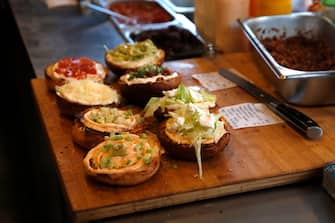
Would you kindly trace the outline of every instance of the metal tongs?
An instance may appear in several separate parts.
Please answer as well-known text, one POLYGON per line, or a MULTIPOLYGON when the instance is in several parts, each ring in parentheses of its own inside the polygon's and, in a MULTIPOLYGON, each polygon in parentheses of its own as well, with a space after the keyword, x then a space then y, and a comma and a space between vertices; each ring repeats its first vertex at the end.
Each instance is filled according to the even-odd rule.
POLYGON ((83 0, 85 1, 80 1, 80 6, 83 8, 88 8, 108 15, 122 20, 126 22, 128 24, 133 25, 137 23, 136 19, 130 18, 121 14, 118 13, 106 8, 99 5, 93 3, 87 0, 83 0))

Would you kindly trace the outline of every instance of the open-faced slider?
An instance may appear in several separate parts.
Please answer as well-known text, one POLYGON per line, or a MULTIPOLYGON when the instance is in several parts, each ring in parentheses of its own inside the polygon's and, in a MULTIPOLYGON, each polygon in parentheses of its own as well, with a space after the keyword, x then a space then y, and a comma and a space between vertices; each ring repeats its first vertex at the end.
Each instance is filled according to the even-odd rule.
POLYGON ((163 122, 161 124, 158 135, 163 147, 164 147, 167 154, 170 154, 178 159, 187 160, 197 160, 199 168, 199 177, 202 177, 202 165, 201 160, 212 158, 219 155, 224 150, 230 139, 230 134, 227 129, 224 119, 218 114, 210 113, 208 109, 204 109, 192 104, 188 104, 170 113, 171 117, 163 122))
POLYGON ((108 66, 116 75, 120 76, 128 71, 135 70, 141 67, 149 64, 158 65, 163 64, 165 56, 165 52, 161 49, 159 49, 155 46, 151 40, 144 40, 146 41, 131 43, 123 43, 119 45, 113 49, 107 49, 105 55, 105 61, 108 66))
POLYGON ((163 118, 169 117, 169 111, 173 111, 181 107, 183 107, 187 104, 192 104, 196 105, 201 108, 206 109, 214 109, 216 106, 216 96, 207 92, 203 89, 197 86, 190 86, 188 87, 182 84, 180 84, 176 89, 165 91, 163 91, 164 97, 153 97, 149 100, 144 109, 145 113, 145 117, 149 117, 154 116, 160 120, 165 119, 163 118))
POLYGON ((148 102, 151 97, 158 97, 163 96, 163 91, 169 90, 177 88, 181 81, 181 76, 176 72, 172 72, 168 69, 160 65, 153 65, 149 64, 134 71, 129 72, 121 76, 118 82, 120 87, 121 93, 128 101, 134 104, 145 106, 144 105, 148 102))
POLYGON ((121 97, 119 93, 114 89, 107 85, 88 80, 76 80, 72 81, 60 86, 56 86, 56 96, 57 102, 59 106, 61 114, 72 116, 90 107, 103 105, 104 106, 111 105, 116 106, 121 103, 121 97))
POLYGON ((65 58, 61 59, 56 62, 49 65, 45 68, 45 76, 47 85, 50 90, 54 90, 56 85, 62 85, 67 82, 73 80, 81 80, 85 79, 95 81, 101 83, 107 78, 109 72, 107 68, 98 62, 85 57, 80 57, 78 58, 65 58))
POLYGON ((160 156, 162 148, 159 141, 155 135, 149 132, 140 134, 124 133, 113 135, 90 150, 85 157, 83 163, 87 174, 93 177, 97 180, 112 185, 123 185, 121 186, 133 185, 144 182, 153 176, 158 171, 160 164, 160 156))
POLYGON ((115 133, 126 132, 137 133, 145 130, 145 124, 141 109, 137 107, 133 106, 128 106, 120 108, 105 106, 98 107, 89 108, 77 115, 72 128, 72 136, 75 143, 79 145, 83 148, 87 149, 91 148, 104 140, 105 137, 110 135, 111 132, 115 133))

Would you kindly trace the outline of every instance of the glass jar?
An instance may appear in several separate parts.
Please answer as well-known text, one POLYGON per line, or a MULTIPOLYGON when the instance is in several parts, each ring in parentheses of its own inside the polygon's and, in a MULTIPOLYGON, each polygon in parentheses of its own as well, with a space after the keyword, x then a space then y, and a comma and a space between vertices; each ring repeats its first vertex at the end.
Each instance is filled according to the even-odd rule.
POLYGON ((219 52, 221 51, 226 53, 231 52, 247 51, 248 45, 242 32, 237 22, 237 18, 243 19, 249 17, 249 1, 243 0, 211 0, 207 1, 203 0, 194 0, 195 8, 194 18, 197 30, 204 39, 208 42, 214 45, 215 49, 219 52))
POLYGON ((261 16, 273 15, 284 14, 288 14, 292 12, 292 1, 290 0, 250 0, 250 5, 249 12, 250 16, 254 17, 261 16))

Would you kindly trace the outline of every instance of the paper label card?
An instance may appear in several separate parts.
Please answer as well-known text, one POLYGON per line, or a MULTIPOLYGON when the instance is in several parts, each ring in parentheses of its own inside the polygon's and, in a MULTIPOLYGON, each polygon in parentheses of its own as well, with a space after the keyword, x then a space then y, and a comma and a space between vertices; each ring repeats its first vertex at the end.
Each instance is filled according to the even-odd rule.
POLYGON ((60 7, 64 6, 75 5, 79 4, 79 1, 77 0, 47 0, 45 1, 48 8, 60 7))
MULTIPOLYGON (((236 84, 225 78, 215 71, 216 72, 193 74, 192 77, 193 78, 199 81, 200 84, 209 91, 213 91, 231 88, 237 86, 236 84)), ((249 79, 247 78, 236 70, 232 68, 229 69, 229 70, 248 80, 249 79)), ((249 80, 251 83, 252 81, 249 80)))
POLYGON ((209 91, 214 91, 229 88, 234 87, 237 85, 232 82, 228 80, 223 77, 217 72, 211 72, 209 73, 205 73, 193 74, 192 77, 197 80, 198 80, 201 85, 209 91))
POLYGON ((233 129, 238 129, 243 128, 260 126, 271 125, 283 122, 283 120, 276 115, 265 105, 261 103, 244 103, 235 105, 223 107, 218 110, 222 114, 233 129))

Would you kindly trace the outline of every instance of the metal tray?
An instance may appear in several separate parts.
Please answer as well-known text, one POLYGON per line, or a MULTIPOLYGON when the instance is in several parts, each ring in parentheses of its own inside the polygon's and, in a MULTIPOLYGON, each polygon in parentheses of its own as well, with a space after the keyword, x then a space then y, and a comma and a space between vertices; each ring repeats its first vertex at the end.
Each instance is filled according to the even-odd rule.
POLYGON ((167 5, 166 5, 165 1, 153 0, 99 0, 99 4, 104 7, 107 8, 108 8, 108 6, 114 2, 154 2, 156 3, 170 15, 172 19, 170 21, 159 23, 152 23, 142 24, 132 25, 121 23, 115 18, 111 17, 111 20, 118 28, 123 29, 129 29, 139 27, 158 27, 162 25, 171 25, 177 23, 176 13, 167 5))
POLYGON ((319 39, 323 41, 335 51, 335 41, 333 41, 335 34, 335 27, 330 20, 316 13, 302 12, 304 13, 295 13, 286 15, 266 16, 239 20, 239 23, 244 33, 257 52, 271 72, 265 72, 273 82, 277 90, 287 102, 299 105, 313 106, 320 105, 335 104, 335 94, 332 92, 335 87, 335 70, 319 71, 303 71, 286 68, 277 63, 261 42, 262 38, 285 35, 286 37, 295 36, 302 32, 307 33, 311 37, 319 39))
MULTIPOLYGON (((131 37, 131 34, 137 34, 144 31, 153 30, 157 30, 166 29, 171 26, 175 26, 189 31, 203 46, 202 50, 197 49, 192 51, 182 53, 182 54, 167 57, 166 60, 172 60, 188 58, 200 56, 204 55, 207 51, 207 44, 205 40, 197 33, 195 24, 186 17, 185 15, 174 12, 165 1, 153 0, 131 0, 134 1, 147 1, 154 2, 158 3, 161 7, 169 13, 173 19, 171 21, 160 23, 139 24, 133 25, 129 25, 120 23, 116 18, 110 18, 113 24, 121 35, 123 39, 127 42, 132 43, 136 41, 131 37)), ((129 0, 100 0, 99 3, 102 6, 106 8, 113 2, 120 1, 131 1, 129 0)))
POLYGON ((172 0, 160 0, 163 1, 170 7, 171 7, 174 12, 179 13, 194 13, 195 9, 194 5, 194 1, 192 0, 184 0, 180 1, 172 0))

